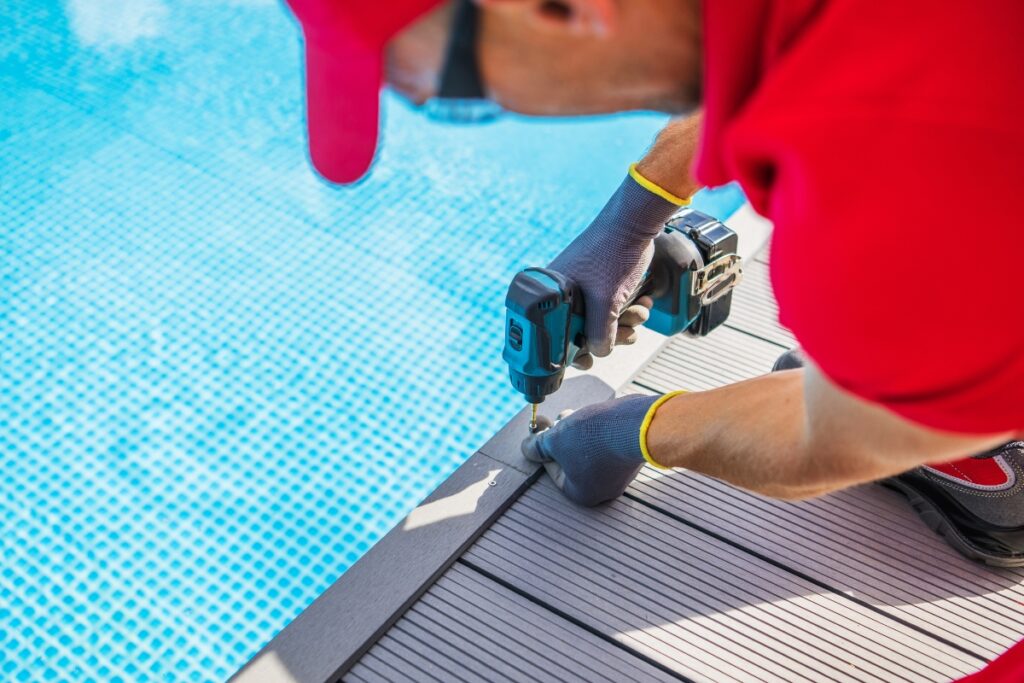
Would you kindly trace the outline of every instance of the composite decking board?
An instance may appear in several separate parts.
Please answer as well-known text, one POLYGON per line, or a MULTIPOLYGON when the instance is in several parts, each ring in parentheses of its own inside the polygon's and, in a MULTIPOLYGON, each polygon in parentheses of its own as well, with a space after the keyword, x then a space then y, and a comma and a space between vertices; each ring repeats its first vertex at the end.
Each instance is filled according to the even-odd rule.
MULTIPOLYGON (((378 641, 376 652, 382 658, 390 658, 394 663, 395 668, 400 668, 408 674, 411 679, 417 683, 428 681, 436 681, 440 683, 450 683, 451 679, 437 667, 414 657, 398 640, 388 633, 378 641)), ((367 654, 372 657, 372 653, 367 654)))
POLYGON ((602 511, 584 511, 566 502, 543 480, 526 493, 467 553, 466 558, 548 600, 618 637, 629 638, 651 655, 693 677, 742 679, 759 673, 778 680, 899 680, 943 680, 976 667, 979 662, 927 637, 802 580, 666 518, 653 525, 651 513, 628 501, 618 501, 602 511), (649 580, 659 575, 690 578, 699 589, 690 593, 649 580), (888 640, 895 638, 910 666, 885 653, 888 640), (609 585, 609 574, 631 577, 627 585, 609 585), (691 654, 697 650, 705 655, 695 662, 691 654), (564 528, 543 520, 560 520, 564 528))
MULTIPOLYGON (((513 641, 503 643, 472 617, 461 613, 460 618, 464 628, 459 630, 457 637, 463 637, 462 648, 478 647, 484 652, 490 653, 492 668, 496 660, 501 662, 509 676, 515 681, 530 680, 539 680, 545 676, 545 669, 530 658, 525 657, 513 641)), ((434 616, 438 619, 447 612, 444 603, 436 605, 426 606, 418 605, 416 609, 434 610, 434 616)))
MULTIPOLYGON (((814 623, 814 628, 828 630, 831 626, 830 615, 841 614, 844 626, 849 619, 866 628, 874 628, 878 622, 878 615, 865 616, 862 612, 852 609, 841 600, 830 600, 830 608, 822 615, 813 610, 803 615, 804 619, 814 623)), ((790 574, 783 572, 772 576, 771 572, 759 574, 759 580, 774 579, 769 583, 779 590, 793 589, 797 584, 793 582, 790 574), (782 583, 778 582, 781 577, 782 583)), ((735 593, 750 596, 749 588, 742 578, 738 583, 731 584, 735 593)), ((854 646, 850 651, 853 656, 863 656, 869 653, 857 650, 858 644, 850 642, 854 646)), ((631 532, 635 535, 647 533, 650 529, 642 527, 631 532)), ((774 624, 774 626, 786 628, 787 624, 774 624)), ((801 604, 798 600, 792 604, 801 604)), ((656 556, 651 560, 659 560, 656 556)), ((919 636, 915 640, 922 641, 919 636)), ((909 640, 915 639, 912 635, 909 640)))
POLYGON ((671 342, 633 379, 634 383, 652 390, 664 392, 676 389, 705 390, 765 374, 769 371, 777 358, 785 349, 775 344, 731 328, 719 328, 707 337, 699 338, 682 337, 671 342))
MULTIPOLYGON (((792 629, 790 624, 785 624, 771 617, 760 616, 757 625, 765 629, 754 628, 757 633, 764 636, 764 629, 774 630, 787 629, 778 632, 783 633, 785 643, 780 647, 772 647, 764 648, 785 659, 790 663, 786 668, 805 667, 804 671, 820 671, 821 667, 811 658, 802 656, 800 651, 791 648, 810 645, 802 633, 797 633, 798 629, 792 629)), ((714 621, 721 621, 725 633, 729 633, 734 627, 740 632, 741 625, 733 622, 728 613, 723 613, 722 618, 714 621)), ((653 598, 660 608, 670 608, 671 595, 664 596, 655 593, 646 597, 653 598)), ((699 601, 702 608, 710 611, 718 611, 722 609, 722 604, 715 601, 712 593, 712 599, 699 601)), ((695 577, 683 569, 672 578, 684 582, 695 577)), ((722 596, 734 598, 747 601, 751 598, 742 596, 742 589, 722 596)), ((590 556, 589 560, 595 561, 595 565, 613 571, 612 568, 590 556)), ((733 645, 744 646, 757 640, 738 641, 733 639, 733 645)), ((593 540, 589 534, 582 533, 580 537, 593 540)), ((607 548, 615 553, 616 544, 607 548)), ((731 588, 737 588, 734 583, 731 588)))
POLYGON ((470 555, 469 561, 495 573, 510 584, 516 585, 517 589, 539 597, 565 611, 577 611, 576 617, 594 629, 620 638, 633 648, 647 650, 652 656, 678 671, 680 662, 696 667, 685 672, 690 675, 712 672, 718 677, 727 672, 734 676, 742 676, 743 671, 734 667, 724 658, 712 656, 709 664, 704 658, 694 658, 690 649, 679 648, 680 644, 691 647, 694 652, 700 650, 701 642, 698 638, 683 638, 673 642, 660 638, 658 633, 651 634, 640 631, 622 636, 614 626, 627 627, 627 622, 615 619, 625 612, 637 619, 636 614, 619 603, 596 594, 579 604, 564 605, 559 592, 552 592, 556 586, 573 586, 564 577, 545 574, 548 578, 546 585, 538 587, 522 581, 515 574, 508 576, 508 570, 515 572, 531 572, 531 567, 524 565, 522 559, 515 555, 516 549, 503 540, 499 535, 496 543, 479 547, 470 555), (610 615, 611 622, 597 618, 595 614, 610 615))
POLYGON ((478 611, 458 600, 445 600, 435 593, 436 600, 434 604, 424 601, 423 606, 429 605, 436 610, 436 615, 444 615, 454 612, 458 613, 462 632, 472 634, 472 642, 493 658, 500 659, 515 671, 520 679, 538 680, 546 675, 561 679, 570 674, 562 665, 529 650, 524 644, 522 634, 508 632, 505 638, 482 618, 478 611))
MULTIPOLYGON (((753 674, 767 675, 774 680, 845 680, 858 679, 885 680, 908 679, 910 676, 895 676, 889 672, 866 671, 859 675, 850 676, 857 666, 857 659, 843 655, 846 659, 838 659, 831 663, 832 670, 827 674, 823 671, 807 674, 806 668, 788 659, 788 671, 780 672, 776 666, 767 665, 755 655, 754 662, 739 661, 741 673, 727 669, 708 674, 711 680, 743 678, 753 674), (802 672, 806 675, 797 675, 793 672, 802 672), (849 668, 850 672, 844 673, 844 668, 849 668)), ((739 629, 744 638, 743 642, 729 644, 723 652, 714 648, 702 647, 700 643, 672 638, 666 643, 648 643, 658 650, 668 649, 674 654, 682 650, 703 652, 702 660, 708 659, 719 664, 724 661, 749 660, 747 656, 737 656, 737 653, 748 653, 751 648, 764 650, 752 636, 749 630, 739 629)), ((693 670, 683 662, 687 674, 708 673, 702 669, 693 670)), ((768 624, 769 628, 787 631, 789 627, 768 624)), ((721 636, 711 635, 703 639, 718 642, 721 636)), ((949 677, 933 675, 924 678, 939 680, 949 677)), ((640 622, 647 624, 650 617, 646 615, 640 622)), ((690 629, 698 628, 691 622, 685 625, 690 629)), ((922 672, 917 672, 912 679, 920 678, 922 672)), ((622 609, 621 605, 615 604, 612 609, 622 609)), ((758 619, 765 621, 764 616, 759 614, 758 619)), ((672 628, 665 627, 665 631, 671 632, 672 628)), ((699 590, 704 590, 706 586, 699 586, 699 590)), ((678 662, 680 657, 671 657, 678 662)), ((876 668, 868 665, 868 670, 876 668)))
POLYGON ((1024 571, 987 568, 965 560, 915 518, 913 512, 895 493, 864 487, 801 503, 784 503, 745 493, 723 483, 689 473, 677 472, 667 476, 644 470, 629 492, 746 547, 905 621, 991 658, 1016 641, 1024 630, 1024 571), (894 529, 908 544, 891 544, 880 551, 881 539, 892 537, 894 529), (872 506, 858 511, 856 521, 843 511, 857 506, 872 506), (894 518, 911 525, 903 528, 889 522, 894 518), (874 509, 876 517, 861 512, 874 509))
POLYGON ((746 259, 743 266, 743 280, 733 293, 733 300, 729 318, 726 324, 731 327, 743 330, 789 348, 797 345, 793 334, 778 324, 778 308, 770 287, 768 265, 756 259, 746 259))
POLYGON ((551 611, 537 605, 475 571, 471 571, 479 577, 468 580, 464 587, 467 591, 489 602, 502 601, 509 606, 507 610, 495 613, 496 618, 511 626, 521 622, 523 626, 543 633, 547 642, 558 641, 559 653, 574 661, 582 668, 597 674, 605 673, 620 680, 653 681, 661 680, 668 681, 677 679, 633 657, 624 657, 622 651, 596 636, 575 626, 571 629, 561 620, 552 619, 551 611), (584 643, 588 647, 579 647, 584 643))
POLYGON ((438 667, 429 675, 446 680, 478 681, 502 678, 507 680, 620 681, 671 681, 675 679, 565 621, 551 618, 551 614, 520 596, 464 566, 457 565, 452 567, 352 670, 356 678, 371 679, 360 664, 382 661, 394 668, 399 660, 421 672, 431 671, 426 666, 438 667))
POLYGON ((487 668, 487 657, 475 651, 467 652, 459 649, 440 636, 450 625, 439 627, 432 619, 417 612, 409 612, 392 629, 393 636, 402 646, 432 659, 454 678, 467 681, 476 680, 476 673, 487 668))
MULTIPOLYGON (((479 645, 476 634, 467 628, 445 628, 446 615, 438 612, 435 606, 430 605, 416 604, 409 610, 408 615, 420 620, 425 629, 430 628, 443 640, 450 646, 465 653, 474 651, 479 645)), ((509 653, 506 648, 501 648, 488 659, 487 666, 487 675, 489 679, 494 680, 498 679, 512 681, 526 680, 528 676, 520 668, 508 662, 509 653)))
POLYGON ((378 657, 366 657, 360 663, 360 678, 371 681, 395 681, 402 682, 410 680, 407 675, 402 672, 400 667, 396 669, 392 663, 382 660, 378 657))
MULTIPOLYGON (((680 639, 675 642, 668 642, 641 631, 621 635, 602 622, 593 619, 584 611, 576 618, 598 630, 607 632, 631 648, 647 654, 652 660, 660 662, 672 670, 684 671, 687 677, 696 681, 743 680, 745 676, 758 678, 756 668, 737 668, 719 655, 701 650, 699 641, 680 639)), ((507 564, 505 558, 486 548, 480 548, 472 561, 484 567, 507 564)), ((503 579, 517 585, 517 589, 533 594, 553 604, 558 602, 558 597, 545 588, 539 590, 512 577, 503 579)), ((595 610, 613 613, 620 609, 619 604, 604 601, 595 610)), ((530 571, 514 561, 508 561, 508 567, 521 572, 530 571)), ((575 606, 567 606, 571 612, 575 606)), ((594 608, 590 603, 587 607, 594 608)))
MULTIPOLYGON (((871 575, 877 578, 905 578, 912 576, 915 584, 925 590, 955 578, 960 585, 970 584, 979 590, 1000 589, 989 581, 981 581, 988 574, 971 573, 973 566, 958 562, 937 566, 932 559, 924 559, 919 553, 925 550, 929 555, 934 550, 942 550, 942 546, 931 542, 933 537, 921 528, 913 528, 904 540, 911 553, 901 553, 888 544, 883 545, 873 536, 866 536, 858 546, 858 552, 866 561, 857 563, 858 567, 871 573, 879 561, 885 562, 895 559, 901 561, 900 572, 890 573, 883 570, 871 575)), ((824 544, 808 543, 804 534, 788 533, 788 540, 803 550, 843 550, 849 553, 849 545, 840 536, 847 536, 850 530, 849 525, 832 521, 840 512, 844 522, 858 524, 865 520, 851 500, 844 500, 838 493, 818 501, 809 501, 793 506, 782 505, 775 508, 776 512, 757 516, 769 518, 782 535, 791 529, 790 524, 808 523, 807 514, 801 515, 796 511, 812 512, 813 523, 822 532, 824 544)), ((703 498, 691 490, 679 490, 695 504, 699 499, 707 511, 716 508, 723 512, 732 510, 736 504, 732 498, 721 500, 703 498)), ((654 478, 649 470, 638 477, 638 487, 654 478)), ((680 478, 661 482, 667 486, 680 483, 685 474, 679 473, 680 478)), ((694 485, 709 484, 713 486, 715 482, 695 482, 694 485)), ((872 495, 865 487, 856 491, 872 495)), ((942 562, 950 560, 947 553, 943 553, 942 562)), ((936 593, 926 597, 938 598, 943 596, 936 593)), ((768 501, 768 508, 775 501, 768 501)), ((1010 614, 1021 610, 1009 610, 1010 614)), ((788 543, 781 547, 790 547, 788 543)))
POLYGON ((487 625, 486 616, 480 608, 468 603, 463 599, 455 595, 449 596, 438 595, 439 599, 451 609, 461 609, 464 615, 475 615, 477 632, 480 636, 486 634, 489 641, 488 650, 500 647, 509 648, 515 657, 525 659, 530 658, 548 675, 561 680, 573 680, 577 678, 571 668, 570 662, 563 658, 554 656, 534 648, 525 632, 512 627, 503 632, 487 625))
MULTIPOLYGON (((575 681, 611 680, 622 681, 673 681, 671 677, 569 623, 552 618, 552 614, 509 590, 488 580, 465 566, 455 565, 425 594, 422 600, 396 623, 387 636, 396 646, 403 647, 402 655, 407 661, 416 660, 420 671, 428 664, 436 666, 443 678, 469 681, 492 678, 492 666, 496 658, 514 669, 501 668, 502 676, 516 670, 520 678, 575 681), (423 609, 420 605, 429 605, 433 609, 423 609)), ((375 646, 365 657, 378 658, 395 657, 394 649, 375 646), (393 649, 390 654, 379 649, 393 649)), ((357 664, 352 673, 361 675, 357 664)))
MULTIPOLYGON (((379 640, 372 653, 367 653, 363 660, 372 665, 376 663, 378 667, 386 667, 393 672, 399 672, 397 680, 408 683, 420 683, 426 681, 443 681, 443 679, 424 671, 416 665, 415 660, 407 655, 401 646, 395 647, 393 639, 386 635, 379 640)), ((395 678, 395 674, 390 674, 389 680, 395 678)))
MULTIPOLYGON (((863 554, 865 561, 856 564, 863 571, 879 570, 877 575, 884 578, 906 580, 909 575, 913 577, 912 585, 917 586, 930 598, 937 599, 948 597, 949 581, 955 580, 957 585, 975 591, 999 591, 1007 588, 1005 580, 1001 586, 994 577, 1010 577, 1017 583, 1022 578, 1019 570, 987 570, 962 558, 921 524, 915 515, 911 514, 898 494, 866 486, 848 491, 836 493, 824 498, 792 504, 751 496, 775 512, 776 528, 787 529, 789 524, 807 524, 809 515, 822 534, 825 544, 808 544, 804 534, 792 535, 794 543, 810 551, 822 547, 849 552, 848 544, 838 539, 849 534, 851 525, 865 524, 903 533, 898 546, 885 542, 880 534, 866 535, 859 539, 858 548, 863 554), (896 501, 896 506, 883 505, 879 497, 896 501), (893 559, 899 563, 899 571, 889 572, 893 559), (883 513, 885 524, 881 523, 883 513)), ((1019 605, 998 604, 984 595, 978 595, 989 602, 988 608, 1011 616, 1012 622, 1003 622, 1003 626, 1022 627, 1018 620, 1024 617, 1019 605)), ((727 485, 706 480, 700 483, 727 491, 727 485)), ((682 483, 682 479, 663 482, 667 485, 682 483)), ((730 499, 724 509, 731 509, 735 502, 730 499)), ((640 480, 651 478, 651 472, 646 472, 640 480)))
MULTIPOLYGON (((842 614, 844 626, 846 620, 851 620, 869 628, 874 628, 878 622, 878 614, 867 617, 862 613, 844 604, 842 600, 833 601, 829 611, 823 618, 819 619, 817 614, 812 612, 804 616, 816 624, 815 628, 829 629, 831 624, 830 615, 835 614, 842 614)), ((800 586, 798 582, 792 580, 792 576, 784 572, 773 571, 759 576, 763 581, 767 578, 773 579, 761 587, 765 589, 769 586, 787 593, 795 587, 800 586)), ((742 580, 738 584, 732 583, 735 595, 744 595, 749 597, 753 595, 742 580)), ((650 530, 641 528, 634 530, 633 534, 644 533, 650 530)), ((805 605, 794 603, 803 608, 805 605)), ((864 651, 855 654, 864 655, 864 651)))

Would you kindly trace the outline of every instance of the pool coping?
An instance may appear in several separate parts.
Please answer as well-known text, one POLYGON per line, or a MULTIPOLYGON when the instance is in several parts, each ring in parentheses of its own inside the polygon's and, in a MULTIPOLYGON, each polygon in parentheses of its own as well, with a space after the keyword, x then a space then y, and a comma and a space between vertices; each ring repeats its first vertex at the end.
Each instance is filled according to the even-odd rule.
MULTIPOLYGON (((528 411, 523 409, 420 504, 279 633, 229 680, 239 683, 321 683, 338 679, 355 663, 503 512, 540 476, 542 466, 525 460, 520 452, 520 443, 527 430, 528 411)), ((550 412, 614 397, 614 388, 593 375, 568 378, 562 388, 544 404, 550 412)))
MULTIPOLYGON (((229 681, 237 683, 322 683, 339 680, 475 541, 539 478, 542 468, 522 457, 519 445, 527 431, 528 411, 524 408, 423 501, 233 675, 229 681)), ((621 349, 608 359, 600 359, 588 373, 569 372, 562 388, 544 403, 544 413, 554 415, 562 410, 612 398, 619 389, 626 386, 671 340, 641 327, 638 344, 621 349)), ((763 246, 771 231, 771 225, 745 204, 726 222, 741 234, 741 256, 749 259, 763 246)))

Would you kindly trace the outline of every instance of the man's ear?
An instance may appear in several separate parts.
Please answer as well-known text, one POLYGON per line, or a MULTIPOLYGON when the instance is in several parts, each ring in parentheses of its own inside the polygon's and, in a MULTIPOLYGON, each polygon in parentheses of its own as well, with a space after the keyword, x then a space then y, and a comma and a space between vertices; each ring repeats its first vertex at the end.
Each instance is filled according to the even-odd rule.
POLYGON ((562 32, 574 35, 602 38, 614 33, 618 26, 619 9, 615 0, 475 0, 479 5, 485 8, 501 11, 521 13, 535 21, 540 28, 549 31, 562 32))

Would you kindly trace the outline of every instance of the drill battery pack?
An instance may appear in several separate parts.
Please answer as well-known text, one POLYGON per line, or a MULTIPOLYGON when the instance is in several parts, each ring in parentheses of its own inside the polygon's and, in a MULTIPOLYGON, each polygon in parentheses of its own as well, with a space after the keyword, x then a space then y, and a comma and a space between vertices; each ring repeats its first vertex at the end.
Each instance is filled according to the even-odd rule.
POLYGON ((694 336, 704 336, 724 322, 731 311, 732 291, 742 278, 741 260, 737 253, 738 237, 735 232, 714 218, 691 208, 685 208, 673 216, 657 239, 654 259, 650 270, 654 305, 647 326, 662 334, 671 335, 683 331, 694 336))

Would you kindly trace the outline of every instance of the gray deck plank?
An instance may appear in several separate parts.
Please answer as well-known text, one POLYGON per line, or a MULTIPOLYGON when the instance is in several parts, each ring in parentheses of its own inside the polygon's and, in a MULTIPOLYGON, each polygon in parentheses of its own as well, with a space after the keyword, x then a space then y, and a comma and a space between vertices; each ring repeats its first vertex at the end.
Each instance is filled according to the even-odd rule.
POLYGON ((634 379, 634 383, 662 392, 678 389, 703 390, 746 379, 767 373, 784 349, 777 345, 730 328, 719 328, 710 335, 702 338, 681 337, 668 344, 634 379))
MULTIPOLYGON (((862 614, 851 609, 840 601, 833 606, 831 614, 842 614, 844 619, 852 619, 868 628, 874 627, 877 618, 862 619, 862 614)), ((795 584, 790 581, 791 577, 784 573, 780 574, 771 574, 760 577, 774 587, 780 587, 784 590, 791 590, 795 584)), ((734 596, 752 596, 744 582, 732 582, 730 594, 734 596)), ((813 612, 808 614, 806 618, 815 623, 818 628, 829 629, 830 621, 827 614, 823 619, 813 612)), ((625 533, 627 537, 633 538, 650 530, 642 527, 635 527, 625 533)), ((779 625, 769 620, 765 623, 771 627, 775 627, 779 625)), ((792 633, 782 633, 783 638, 788 637, 792 633)), ((796 638, 800 643, 804 643, 804 639, 796 638)), ((627 550, 628 546, 623 545, 623 550, 627 550)), ((866 654, 860 650, 859 655, 866 654)), ((684 573, 684 577, 690 575, 684 573)), ((550 507, 547 512, 551 512, 550 507)))
POLYGON ((391 661, 387 661, 377 656, 365 657, 360 663, 360 672, 356 679, 363 679, 371 681, 385 681, 399 683, 415 682, 403 669, 402 665, 391 661))
POLYGON ((435 681, 439 683, 448 683, 451 679, 433 662, 419 660, 410 653, 403 642, 401 642, 390 633, 384 636, 379 640, 372 653, 368 652, 366 658, 372 659, 376 656, 393 662, 393 668, 399 668, 408 674, 411 679, 418 683, 424 683, 428 681, 435 681))
POLYGON ((778 324, 778 307, 771 290, 769 278, 769 266, 756 258, 745 260, 743 265, 744 279, 733 295, 733 303, 727 325, 753 334, 788 348, 795 346, 796 342, 792 333, 778 324))
POLYGON ((721 542, 625 499, 598 510, 584 510, 565 502, 546 479, 533 486, 466 554, 466 559, 651 657, 695 680, 945 680, 978 667, 978 660, 721 542))
POLYGON ((580 672, 586 678, 607 676, 622 680, 646 681, 651 680, 670 680, 670 677, 642 662, 624 656, 608 644, 575 626, 569 629, 563 621, 553 620, 550 612, 530 602, 474 571, 467 569, 465 573, 456 571, 462 567, 454 567, 451 575, 468 597, 472 596, 489 604, 500 604, 504 606, 501 611, 490 612, 494 619, 509 629, 535 634, 542 634, 546 643, 557 644, 557 648, 550 650, 580 672))
POLYGON ((875 486, 861 487, 811 501, 788 503, 759 497, 707 478, 680 471, 667 476, 652 470, 643 472, 629 491, 639 498, 675 514, 897 617, 990 658, 1013 644, 1024 630, 1024 571, 988 568, 964 559, 922 524, 898 495, 875 486))
POLYGON ((418 671, 427 671, 443 680, 488 681, 499 679, 521 680, 593 681, 598 680, 633 681, 664 681, 677 680, 641 660, 630 657, 615 647, 569 622, 557 618, 523 597, 465 566, 455 565, 395 625, 388 636, 399 634, 388 642, 382 639, 351 671, 352 680, 374 678, 364 665, 380 667, 379 662, 394 669, 400 661, 418 671))
POLYGON ((472 654, 462 651, 434 633, 437 629, 434 623, 426 618, 413 618, 408 612, 389 632, 399 643, 409 651, 419 653, 425 659, 429 659, 448 675, 450 680, 471 681, 475 679, 475 672, 483 670, 486 666, 486 660, 475 659, 472 654), (453 661, 461 663, 459 668, 453 667, 448 663, 453 661))

